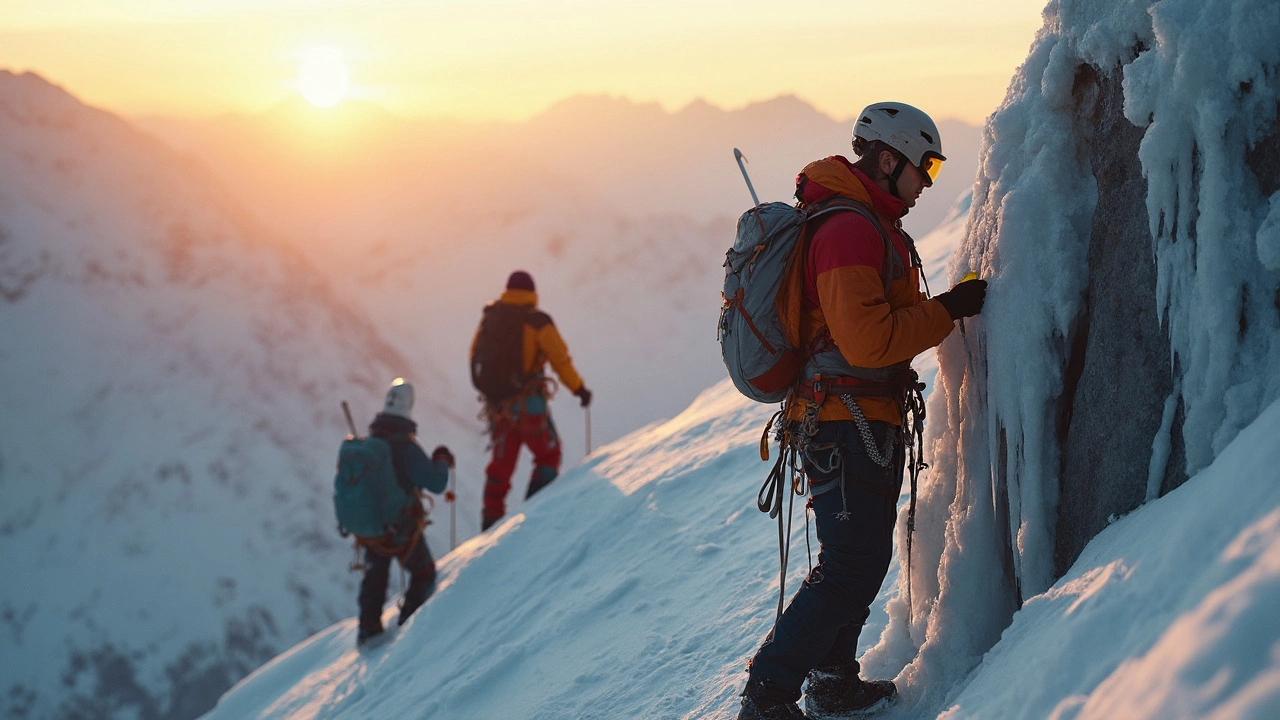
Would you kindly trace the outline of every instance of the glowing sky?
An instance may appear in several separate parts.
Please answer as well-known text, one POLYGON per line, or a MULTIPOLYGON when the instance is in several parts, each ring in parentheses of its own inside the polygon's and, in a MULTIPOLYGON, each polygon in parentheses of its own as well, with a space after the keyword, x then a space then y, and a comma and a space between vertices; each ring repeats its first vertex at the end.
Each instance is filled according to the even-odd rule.
POLYGON ((676 109, 699 97, 726 109, 792 92, 835 118, 847 118, 869 102, 890 98, 916 104, 936 116, 979 122, 1002 100, 1009 78, 1025 57, 1040 21, 1044 0, 922 1, 813 0, 797 2, 750 0, 455 0, 451 2, 357 0, 0 0, 0 68, 35 71, 89 102, 129 115, 158 114, 197 116, 263 110, 296 94, 300 60, 318 46, 340 51, 351 69, 351 96, 375 102, 400 115, 505 120, 522 120, 569 96, 587 93, 616 95, 676 109))

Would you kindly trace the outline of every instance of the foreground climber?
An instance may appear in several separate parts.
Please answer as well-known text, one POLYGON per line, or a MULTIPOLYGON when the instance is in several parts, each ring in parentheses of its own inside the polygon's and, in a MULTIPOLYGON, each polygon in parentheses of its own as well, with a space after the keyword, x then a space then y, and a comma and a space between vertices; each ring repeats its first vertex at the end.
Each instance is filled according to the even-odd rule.
POLYGON ((818 561, 750 663, 739 720, 836 718, 872 711, 897 694, 892 681, 863 681, 856 653, 859 634, 888 571, 908 438, 902 422, 909 394, 919 390, 910 360, 948 337, 955 320, 980 313, 985 296, 986 281, 967 281, 931 300, 922 293, 920 260, 900 221, 935 177, 944 159, 937 127, 924 112, 902 103, 877 103, 862 111, 854 127, 855 164, 838 155, 809 164, 797 179, 796 197, 806 209, 838 198, 857 201, 871 210, 869 217, 848 210, 813 219, 804 256, 799 347, 808 349, 802 383, 794 388, 786 410, 790 421, 816 420, 816 433, 809 437, 804 457, 820 548, 818 561), (797 705, 806 678, 805 714, 797 705))
POLYGON ((424 535, 426 519, 420 497, 420 489, 439 494, 445 490, 455 457, 444 445, 436 448, 429 459, 415 439, 417 424, 410 418, 415 399, 412 385, 397 377, 388 390, 383 408, 369 426, 369 438, 347 438, 340 453, 335 489, 335 505, 341 529, 357 536, 357 545, 364 550, 364 572, 358 600, 360 609, 357 644, 362 644, 385 631, 380 617, 385 603, 391 562, 394 558, 410 576, 410 584, 405 590, 398 620, 400 626, 427 600, 434 588, 436 568, 424 535))
POLYGON ((584 408, 590 405, 592 395, 574 367, 569 353, 550 316, 538 309, 534 281, 526 271, 511 273, 501 298, 486 307, 471 348, 471 370, 473 383, 481 394, 492 443, 492 458, 486 469, 481 530, 487 530, 505 514, 505 503, 521 446, 526 444, 533 454, 534 467, 525 499, 548 485, 557 477, 561 459, 561 444, 550 415, 548 403, 554 387, 543 372, 548 361, 564 386, 578 398, 584 408))

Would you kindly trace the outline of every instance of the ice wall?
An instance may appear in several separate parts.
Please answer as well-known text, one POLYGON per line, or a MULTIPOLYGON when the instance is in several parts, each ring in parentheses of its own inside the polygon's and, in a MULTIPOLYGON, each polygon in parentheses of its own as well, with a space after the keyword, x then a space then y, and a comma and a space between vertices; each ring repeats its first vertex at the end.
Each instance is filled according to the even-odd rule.
POLYGON ((1280 95, 1280 7, 1274 0, 1181 0, 1110 2, 1061 0, 1047 5, 1044 26, 986 128, 968 233, 952 264, 953 279, 972 269, 991 281, 986 310, 939 348, 939 373, 929 409, 932 471, 921 493, 912 577, 914 606, 891 605, 892 623, 863 665, 889 672, 903 667, 908 700, 947 692, 996 641, 1022 600, 1046 591, 1111 519, 1169 491, 1207 464, 1280 393, 1280 202, 1276 119, 1280 95))

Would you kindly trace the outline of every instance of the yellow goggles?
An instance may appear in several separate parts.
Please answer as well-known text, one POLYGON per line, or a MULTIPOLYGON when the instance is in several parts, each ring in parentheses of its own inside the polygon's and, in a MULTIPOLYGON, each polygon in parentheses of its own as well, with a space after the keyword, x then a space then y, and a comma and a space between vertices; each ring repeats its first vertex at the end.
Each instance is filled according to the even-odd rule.
POLYGON ((922 160, 918 168, 928 177, 931 185, 937 179, 944 161, 940 158, 936 156, 925 156, 922 160))

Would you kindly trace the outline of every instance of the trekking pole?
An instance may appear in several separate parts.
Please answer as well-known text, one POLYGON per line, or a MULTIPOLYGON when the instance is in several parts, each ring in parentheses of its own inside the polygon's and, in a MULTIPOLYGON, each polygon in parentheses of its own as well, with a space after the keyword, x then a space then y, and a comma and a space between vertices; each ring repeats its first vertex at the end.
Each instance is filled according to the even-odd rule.
POLYGON ((759 206, 760 202, 745 167, 746 158, 739 149, 734 148, 734 155, 751 195, 755 206, 759 206))
POLYGON ((456 528, 456 510, 457 506, 456 489, 456 469, 450 469, 449 489, 453 499, 450 503, 450 528, 451 550, 456 549, 457 545, 456 528))
POLYGON ((340 402, 353 439, 359 436, 358 435, 349 406, 346 400, 340 402))
POLYGON ((591 414, 589 405, 584 408, 585 416, 585 431, 586 453, 588 457, 591 453, 592 448, 591 429, 591 414))

